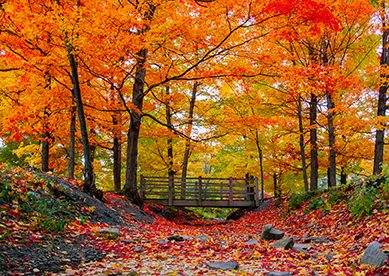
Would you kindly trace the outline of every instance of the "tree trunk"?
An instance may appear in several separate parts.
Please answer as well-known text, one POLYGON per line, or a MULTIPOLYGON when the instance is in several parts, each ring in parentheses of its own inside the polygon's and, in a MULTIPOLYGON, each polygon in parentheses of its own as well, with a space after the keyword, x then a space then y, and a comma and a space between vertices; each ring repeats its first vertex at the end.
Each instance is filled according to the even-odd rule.
POLYGON ((114 184, 114 188, 115 192, 120 192, 121 190, 121 138, 120 131, 117 131, 116 127, 117 128, 119 121, 116 116, 115 114, 113 117, 113 123, 115 130, 114 129, 113 150, 113 170, 114 184))
POLYGON ((256 145, 258 153, 260 164, 259 163, 261 178, 261 184, 262 190, 261 188, 262 199, 264 199, 263 194, 264 196, 263 186, 264 188, 264 177, 263 160, 263 153, 262 149, 259 144, 259 135, 257 130, 255 133, 255 135, 256 145))
POLYGON ((185 199, 186 181, 187 173, 189 161, 191 146, 191 142, 190 138, 192 131, 194 119, 194 110, 198 88, 201 84, 199 82, 195 82, 193 86, 190 103, 189 107, 188 118, 188 124, 186 133, 187 137, 185 140, 185 147, 183 163, 182 167, 181 186, 181 197, 185 199))
POLYGON ((316 126, 317 112, 317 97, 315 94, 311 93, 310 110, 310 156, 311 160, 310 171, 310 191, 314 191, 318 189, 318 159, 317 136, 317 130, 316 126))
POLYGON ((344 185, 347 183, 347 175, 344 170, 344 167, 342 167, 341 170, 341 177, 340 182, 343 186, 344 185))
POLYGON ((300 96, 297 101, 298 113, 299 135, 299 141, 301 157, 302 165, 303 178, 304 184, 304 188, 305 192, 308 192, 309 190, 307 174, 306 158, 305 153, 305 147, 304 130, 302 114, 302 101, 300 96))
POLYGON ((71 71, 71 75, 73 84, 73 88, 74 94, 76 101, 78 117, 79 117, 80 129, 82 139, 84 160, 84 183, 83 188, 85 192, 89 193, 94 194, 96 191, 93 168, 91 160, 91 153, 89 143, 87 128, 82 99, 80 85, 78 75, 78 68, 77 63, 73 54, 73 47, 67 40, 66 44, 68 57, 70 65, 71 71))
POLYGON ((76 124, 76 108, 74 94, 72 90, 72 100, 71 113, 71 117, 69 139, 69 150, 68 171, 68 177, 72 179, 74 179, 75 164, 75 144, 76 124))
MULTIPOLYGON (((386 114, 387 91, 389 86, 388 78, 389 78, 388 70, 389 66, 389 28, 388 17, 386 14, 386 1, 381 1, 381 17, 383 30, 382 41, 382 52, 380 60, 381 72, 380 76, 381 84, 379 91, 378 105, 377 110, 377 119, 383 118, 386 114)), ((382 167, 384 159, 384 151, 385 127, 382 122, 378 122, 376 129, 375 144, 374 157, 374 161, 373 174, 378 175, 382 173, 382 167)))
POLYGON ((329 158, 328 179, 328 187, 335 187, 336 185, 336 161, 335 140, 335 133, 334 120, 333 122, 334 116, 334 110, 333 112, 334 105, 331 94, 328 90, 327 93, 327 107, 328 113, 327 117, 328 123, 328 132, 329 154, 329 158))
POLYGON ((143 49, 137 54, 138 58, 138 63, 136 67, 135 80, 133 88, 132 102, 137 109, 131 109, 130 116, 130 124, 127 135, 127 151, 126 174, 126 180, 123 191, 124 195, 131 201, 141 207, 144 206, 137 190, 137 172, 138 144, 141 122, 144 93, 144 84, 146 73, 145 64, 148 52, 147 49, 143 49))
POLYGON ((49 140, 50 138, 50 134, 47 130, 43 135, 42 144, 42 149, 41 153, 42 161, 41 168, 43 172, 48 172, 49 170, 49 150, 50 144, 49 140))
MULTIPOLYGON (((168 129, 169 133, 169 136, 167 140, 167 144, 168 164, 168 175, 174 178, 175 172, 173 168, 174 164, 173 147, 173 139, 170 135, 172 130, 168 129)), ((165 118, 166 116, 166 123, 168 127, 172 127, 172 116, 170 102, 170 89, 167 85, 166 88, 166 95, 168 99, 166 103, 165 118)))

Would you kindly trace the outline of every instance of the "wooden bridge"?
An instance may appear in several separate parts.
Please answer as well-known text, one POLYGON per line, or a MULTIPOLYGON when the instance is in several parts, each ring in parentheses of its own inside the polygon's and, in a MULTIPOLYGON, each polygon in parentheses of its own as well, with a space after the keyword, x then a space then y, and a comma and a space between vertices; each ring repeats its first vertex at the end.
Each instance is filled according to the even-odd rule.
POLYGON ((140 181, 140 196, 146 202, 151 202, 162 205, 188 207, 232 207, 234 208, 259 206, 260 202, 265 200, 263 188, 259 189, 257 178, 208 178, 196 177, 198 178, 188 177, 184 183, 178 178, 171 176, 167 177, 145 176, 141 176, 140 181))

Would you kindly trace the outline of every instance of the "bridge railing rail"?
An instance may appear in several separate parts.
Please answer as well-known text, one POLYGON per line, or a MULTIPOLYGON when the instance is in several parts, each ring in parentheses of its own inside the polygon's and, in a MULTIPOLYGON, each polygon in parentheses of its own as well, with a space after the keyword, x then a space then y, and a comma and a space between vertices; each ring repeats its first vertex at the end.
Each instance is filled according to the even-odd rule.
POLYGON ((141 175, 140 180, 140 196, 144 201, 159 202, 165 205, 173 206, 179 204, 182 206, 220 206, 224 207, 233 206, 258 206, 260 201, 264 201, 264 195, 263 188, 259 189, 257 178, 235 178, 231 177, 227 178, 191 177, 187 177, 185 181, 178 177, 168 176, 169 177, 155 176, 145 176, 141 175))

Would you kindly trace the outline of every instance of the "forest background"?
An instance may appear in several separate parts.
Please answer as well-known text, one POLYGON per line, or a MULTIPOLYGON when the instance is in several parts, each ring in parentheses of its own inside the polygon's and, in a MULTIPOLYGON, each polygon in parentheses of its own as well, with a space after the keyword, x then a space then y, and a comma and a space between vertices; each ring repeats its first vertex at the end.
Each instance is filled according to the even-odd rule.
POLYGON ((0 34, 0 88, 1 160, 16 165, 27 165, 75 178, 84 178, 84 190, 97 194, 97 189, 121 191, 133 201, 137 201, 137 181, 140 175, 177 175, 184 181, 187 176, 243 176, 247 173, 260 177, 268 190, 275 185, 279 191, 305 191, 334 186, 355 177, 381 174, 389 155, 384 145, 389 71, 388 1, 346 0, 241 1, 195 0, 166 1, 162 0, 105 0, 95 1, 83 0, 21 1, 3 0, 0 4, 1 19, 0 34))

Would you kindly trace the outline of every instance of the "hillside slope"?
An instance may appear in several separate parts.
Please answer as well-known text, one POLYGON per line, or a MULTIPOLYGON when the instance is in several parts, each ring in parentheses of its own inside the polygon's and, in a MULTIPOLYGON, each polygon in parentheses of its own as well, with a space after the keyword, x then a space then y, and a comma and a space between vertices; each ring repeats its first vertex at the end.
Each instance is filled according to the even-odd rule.
POLYGON ((238 220, 222 224, 212 221, 201 221, 187 225, 184 218, 171 221, 153 214, 146 205, 145 212, 139 210, 120 196, 106 193, 104 204, 84 194, 75 185, 64 180, 18 168, 0 167, 0 237, 1 241, 0 256, 0 274, 17 275, 39 274, 90 275, 129 275, 173 275, 265 275, 271 272, 284 272, 288 275, 384 275, 389 271, 388 262, 378 268, 360 262, 361 257, 369 244, 375 241, 382 243, 382 252, 389 251, 389 219, 386 206, 373 210, 373 216, 357 219, 350 215, 347 206, 347 197, 331 202, 326 194, 316 196, 296 210, 291 210, 286 203, 273 204, 263 210, 248 212, 238 220), (272 241, 261 238, 263 227, 268 224, 283 232, 294 244, 293 249, 276 248, 272 241))

